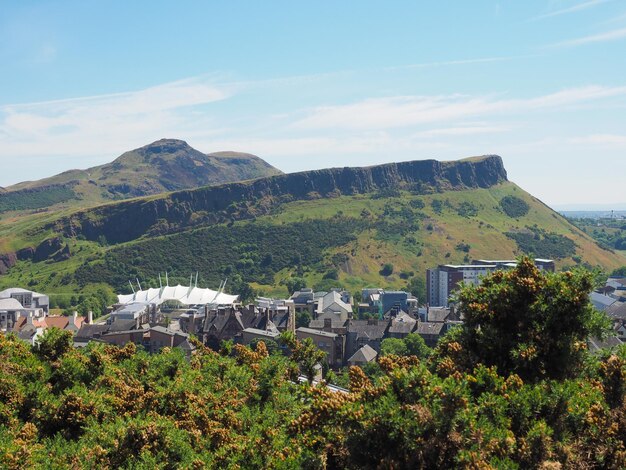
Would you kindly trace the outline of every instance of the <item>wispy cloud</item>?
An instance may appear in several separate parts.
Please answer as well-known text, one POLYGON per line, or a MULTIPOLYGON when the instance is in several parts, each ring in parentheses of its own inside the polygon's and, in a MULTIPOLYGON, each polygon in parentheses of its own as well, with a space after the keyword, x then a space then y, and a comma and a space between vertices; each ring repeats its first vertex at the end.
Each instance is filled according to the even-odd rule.
POLYGON ((199 77, 164 84, 132 92, 102 95, 35 103, 15 104, 0 106, 0 156, 21 155, 93 155, 95 151, 111 155, 128 145, 134 145, 166 136, 182 128, 190 131, 200 124, 206 124, 207 116, 203 115, 202 123, 195 121, 197 117, 185 111, 192 107, 200 106, 228 98, 234 92, 227 86, 216 86, 209 78, 199 77))
POLYGON ((491 57, 455 60, 419 63, 388 67, 383 70, 390 70, 388 71, 399 70, 440 67, 460 65, 467 65, 483 63, 498 62, 507 61, 522 57, 529 57, 527 56, 497 56, 495 57, 491 57))
POLYGON ((577 12, 589 9, 608 2, 613 0, 591 0, 586 2, 581 3, 565 8, 546 13, 535 17, 530 20, 533 21, 545 19, 577 12))
POLYGON ((616 29, 593 35, 586 36, 556 43, 549 46, 550 48, 561 47, 570 47, 602 42, 615 41, 626 37, 626 28, 622 28, 620 29, 616 29))
POLYGON ((434 96, 403 96, 366 99, 352 104, 317 107, 310 111, 308 115, 293 124, 294 129, 326 129, 333 128, 356 129, 385 129, 412 126, 445 121, 450 122, 461 119, 498 113, 515 113, 532 110, 556 108, 614 96, 626 95, 626 87, 612 87, 589 86, 569 89, 538 97, 523 99, 500 99, 489 96, 448 95, 434 96))
POLYGON ((581 137, 571 139, 571 142, 575 144, 602 145, 605 146, 626 146, 626 135, 612 134, 592 134, 592 135, 581 137))

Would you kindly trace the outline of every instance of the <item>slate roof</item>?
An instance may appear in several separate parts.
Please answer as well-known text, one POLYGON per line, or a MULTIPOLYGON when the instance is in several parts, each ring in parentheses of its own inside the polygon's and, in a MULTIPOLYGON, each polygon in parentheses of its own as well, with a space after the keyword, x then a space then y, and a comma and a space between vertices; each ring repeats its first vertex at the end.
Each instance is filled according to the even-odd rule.
POLYGON ((608 316, 614 319, 626 320, 626 302, 616 302, 611 305, 605 310, 608 316))
MULTIPOLYGON (((340 329, 345 327, 347 322, 346 320, 335 319, 331 319, 331 328, 334 329, 340 329)), ((308 327, 312 329, 318 329, 320 330, 324 328, 324 320, 322 319, 320 320, 313 320, 309 323, 308 327)))
POLYGON ((421 335, 423 334, 428 335, 440 335, 446 323, 424 322, 419 322, 416 332, 421 335))
POLYGON ((373 348, 366 344, 354 353, 348 360, 348 362, 365 363, 373 361, 377 356, 378 354, 373 348))
POLYGON ((591 338, 588 340, 589 346, 589 350, 592 352, 596 352, 605 349, 611 349, 620 345, 624 343, 617 337, 615 336, 611 336, 603 340, 596 338, 591 338))
POLYGON ((384 336, 390 324, 390 320, 380 320, 376 323, 372 323, 368 320, 350 320, 347 327, 347 332, 350 333, 356 334, 357 339, 363 338, 372 339, 382 339, 384 336))
POLYGON ((590 300, 596 309, 603 311, 607 309, 610 305, 614 304, 617 300, 609 296, 596 292, 592 292, 590 295, 590 300))
POLYGON ((129 330, 136 329, 137 321, 133 319, 127 320, 117 320, 111 323, 110 328, 107 330, 111 332, 120 331, 124 331, 129 330))
POLYGON ((445 322, 448 318, 450 316, 451 312, 449 308, 439 307, 430 307, 427 313, 427 318, 428 322, 445 322))
POLYGON ((416 328, 417 320, 413 318, 405 312, 402 312, 393 319, 392 318, 391 323, 389 329, 389 334, 409 334, 416 328))
POLYGON ((93 339, 94 337, 98 337, 105 333, 109 331, 110 325, 102 324, 83 324, 76 334, 75 337, 75 341, 80 341, 80 339, 93 339))
POLYGON ((301 327, 296 330, 296 332, 300 332, 310 334, 327 337, 332 338, 336 338, 338 335, 334 333, 327 332, 313 329, 304 327, 301 327))

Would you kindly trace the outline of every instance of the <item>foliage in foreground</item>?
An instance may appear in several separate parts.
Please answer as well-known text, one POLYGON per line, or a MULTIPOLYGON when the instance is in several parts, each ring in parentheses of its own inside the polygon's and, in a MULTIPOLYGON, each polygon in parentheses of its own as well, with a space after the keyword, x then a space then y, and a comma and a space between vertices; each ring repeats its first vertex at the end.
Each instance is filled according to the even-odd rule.
POLYGON ((519 268, 503 277, 494 276, 483 292, 471 287, 462 294, 464 301, 477 303, 464 313, 484 312, 446 338, 428 358, 384 356, 379 359, 380 375, 369 379, 359 367, 350 369, 350 393, 335 393, 326 388, 295 384, 299 364, 308 364, 317 352, 294 340, 292 359, 269 353, 261 341, 252 349, 237 345, 218 354, 201 347, 189 361, 180 351, 166 349, 153 357, 131 345, 121 348, 96 343, 81 351, 72 348, 66 333, 51 330, 33 350, 13 336, 0 336, 0 468, 46 467, 59 468, 532 468, 625 468, 626 460, 626 348, 596 356, 589 355, 574 332, 554 339, 561 349, 550 349, 567 373, 556 373, 550 357, 541 351, 522 357, 534 340, 558 330, 550 330, 551 322, 578 318, 583 328, 600 325, 584 302, 560 310, 538 291, 523 305, 522 294, 533 278, 539 289, 572 300, 589 282, 583 274, 544 275, 532 271, 526 261, 519 268), (498 362, 481 341, 470 341, 478 326, 488 329, 510 307, 521 317, 542 312, 548 317, 515 327, 499 329, 499 334, 509 336, 497 345, 497 352, 509 359, 498 362), (509 287, 512 301, 498 304, 489 293, 509 287), (536 365, 534 374, 526 361, 536 365))

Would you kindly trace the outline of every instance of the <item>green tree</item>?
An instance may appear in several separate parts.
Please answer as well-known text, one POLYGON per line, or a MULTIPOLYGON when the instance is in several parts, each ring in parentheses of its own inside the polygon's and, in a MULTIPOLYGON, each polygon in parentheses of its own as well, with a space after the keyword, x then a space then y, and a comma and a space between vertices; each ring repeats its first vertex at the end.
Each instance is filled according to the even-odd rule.
POLYGON ((529 258, 523 258, 515 269, 506 272, 498 271, 484 279, 480 286, 468 286, 462 289, 458 297, 459 309, 465 320, 458 338, 465 354, 466 366, 473 367, 478 364, 497 367, 500 374, 516 373, 526 380, 535 380, 545 378, 563 378, 573 376, 580 369, 586 348, 586 342, 590 335, 602 335, 610 324, 605 315, 595 310, 588 301, 588 295, 593 286, 591 275, 587 271, 578 270, 555 274, 541 272, 529 258))
POLYGON ((426 297, 426 284, 424 278, 419 276, 416 276, 411 278, 405 288, 405 290, 409 292, 415 296, 420 303, 425 303, 426 297))
POLYGON ((626 277, 626 266, 622 266, 622 267, 616 269, 611 272, 611 276, 616 277, 626 277))
POLYGON ((293 278, 289 278, 286 282, 286 285, 288 292, 290 295, 297 291, 298 291, 306 287, 306 280, 300 277, 291 277, 293 278))
POLYGON ((302 341, 298 340, 292 332, 284 332, 280 337, 283 343, 287 345, 291 351, 292 355, 291 357, 299 366, 300 370, 307 378, 311 383, 315 375, 315 368, 319 363, 320 365, 326 360, 326 353, 318 349, 310 338, 307 338, 302 341))
POLYGON ((379 272, 380 275, 385 277, 389 276, 393 274, 394 268, 393 264, 389 263, 385 263, 379 272))
POLYGON ((308 310, 302 310, 304 311, 296 312, 296 328, 303 327, 308 327, 309 323, 311 322, 312 318, 308 310))
POLYGON ((406 356, 408 351, 407 345, 405 343, 402 339, 394 338, 386 338, 381 342, 381 346, 380 348, 381 352, 381 356, 387 356, 391 355, 402 356, 406 356))
POLYGON ((426 344, 423 338, 419 334, 415 333, 411 333, 403 339, 407 349, 407 355, 416 356, 420 358, 427 358, 431 354, 432 350, 426 344))

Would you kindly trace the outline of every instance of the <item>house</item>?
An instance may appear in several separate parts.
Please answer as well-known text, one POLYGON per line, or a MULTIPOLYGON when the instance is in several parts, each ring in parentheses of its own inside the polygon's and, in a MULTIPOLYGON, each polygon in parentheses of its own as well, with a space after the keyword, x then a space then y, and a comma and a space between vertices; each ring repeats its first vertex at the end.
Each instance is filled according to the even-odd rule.
POLYGON ((250 327, 252 328, 267 329, 265 325, 268 321, 266 313, 262 314, 256 309, 254 305, 243 307, 239 305, 228 305, 226 306, 220 306, 211 310, 207 309, 205 321, 202 331, 202 335, 203 343, 215 350, 219 349, 221 342, 225 340, 233 340, 236 342, 242 342, 243 338, 242 334, 243 330, 250 327))
POLYGON ((397 315, 400 312, 406 312, 412 314, 417 311, 418 305, 417 299, 409 293, 402 291, 384 291, 380 294, 381 312, 385 317, 389 317, 397 315))
POLYGON ((375 350, 380 352, 380 345, 383 339, 385 338, 390 325, 390 320, 369 319, 367 320, 350 320, 347 325, 346 342, 346 355, 351 356, 359 349, 367 344, 375 350))
POLYGON ((366 344, 361 348, 354 353, 347 361, 349 366, 362 366, 367 363, 371 362, 375 360, 378 354, 373 348, 366 344))
POLYGON ((329 366, 337 369, 343 365, 345 345, 344 344, 344 338, 341 336, 333 333, 302 327, 297 329, 296 330, 296 336, 299 340, 303 340, 307 338, 311 339, 317 348, 326 353, 329 366))
POLYGON ((309 328, 324 331, 335 333, 341 335, 345 335, 347 332, 347 324, 349 320, 336 319, 330 318, 323 318, 310 321, 308 326, 309 328))
POLYGON ((458 315, 454 307, 445 308, 447 307, 428 307, 426 312, 425 321, 427 322, 440 323, 444 323, 448 321, 459 321, 458 315))
POLYGON ((391 319, 391 323, 389 327, 388 334, 389 337, 394 338, 403 339, 415 330, 417 326, 418 321, 405 312, 400 313, 391 319))
POLYGON ((446 330, 446 323, 438 322, 419 322, 417 328, 415 332, 419 334, 423 338, 426 345, 432 348, 435 347, 440 337, 446 330))
POLYGON ((327 293, 319 299, 315 313, 315 319, 318 320, 330 319, 338 321, 338 320, 345 321, 352 315, 352 308, 351 304, 345 301, 349 299, 339 291, 334 290, 327 293))
POLYGON ((101 336, 100 340, 107 343, 119 346, 123 346, 130 342, 134 343, 145 348, 149 353, 153 354, 158 352, 165 347, 172 348, 176 347, 182 349, 189 357, 195 348, 189 341, 189 335, 178 331, 173 331, 167 328, 160 326, 155 326, 145 329, 139 329, 123 331, 109 331, 101 336))
POLYGON ((298 291, 294 292, 290 298, 294 303, 295 312, 300 313, 304 311, 308 311, 312 316, 315 309, 315 302, 314 304, 315 296, 313 290, 309 288, 305 288, 298 291))

